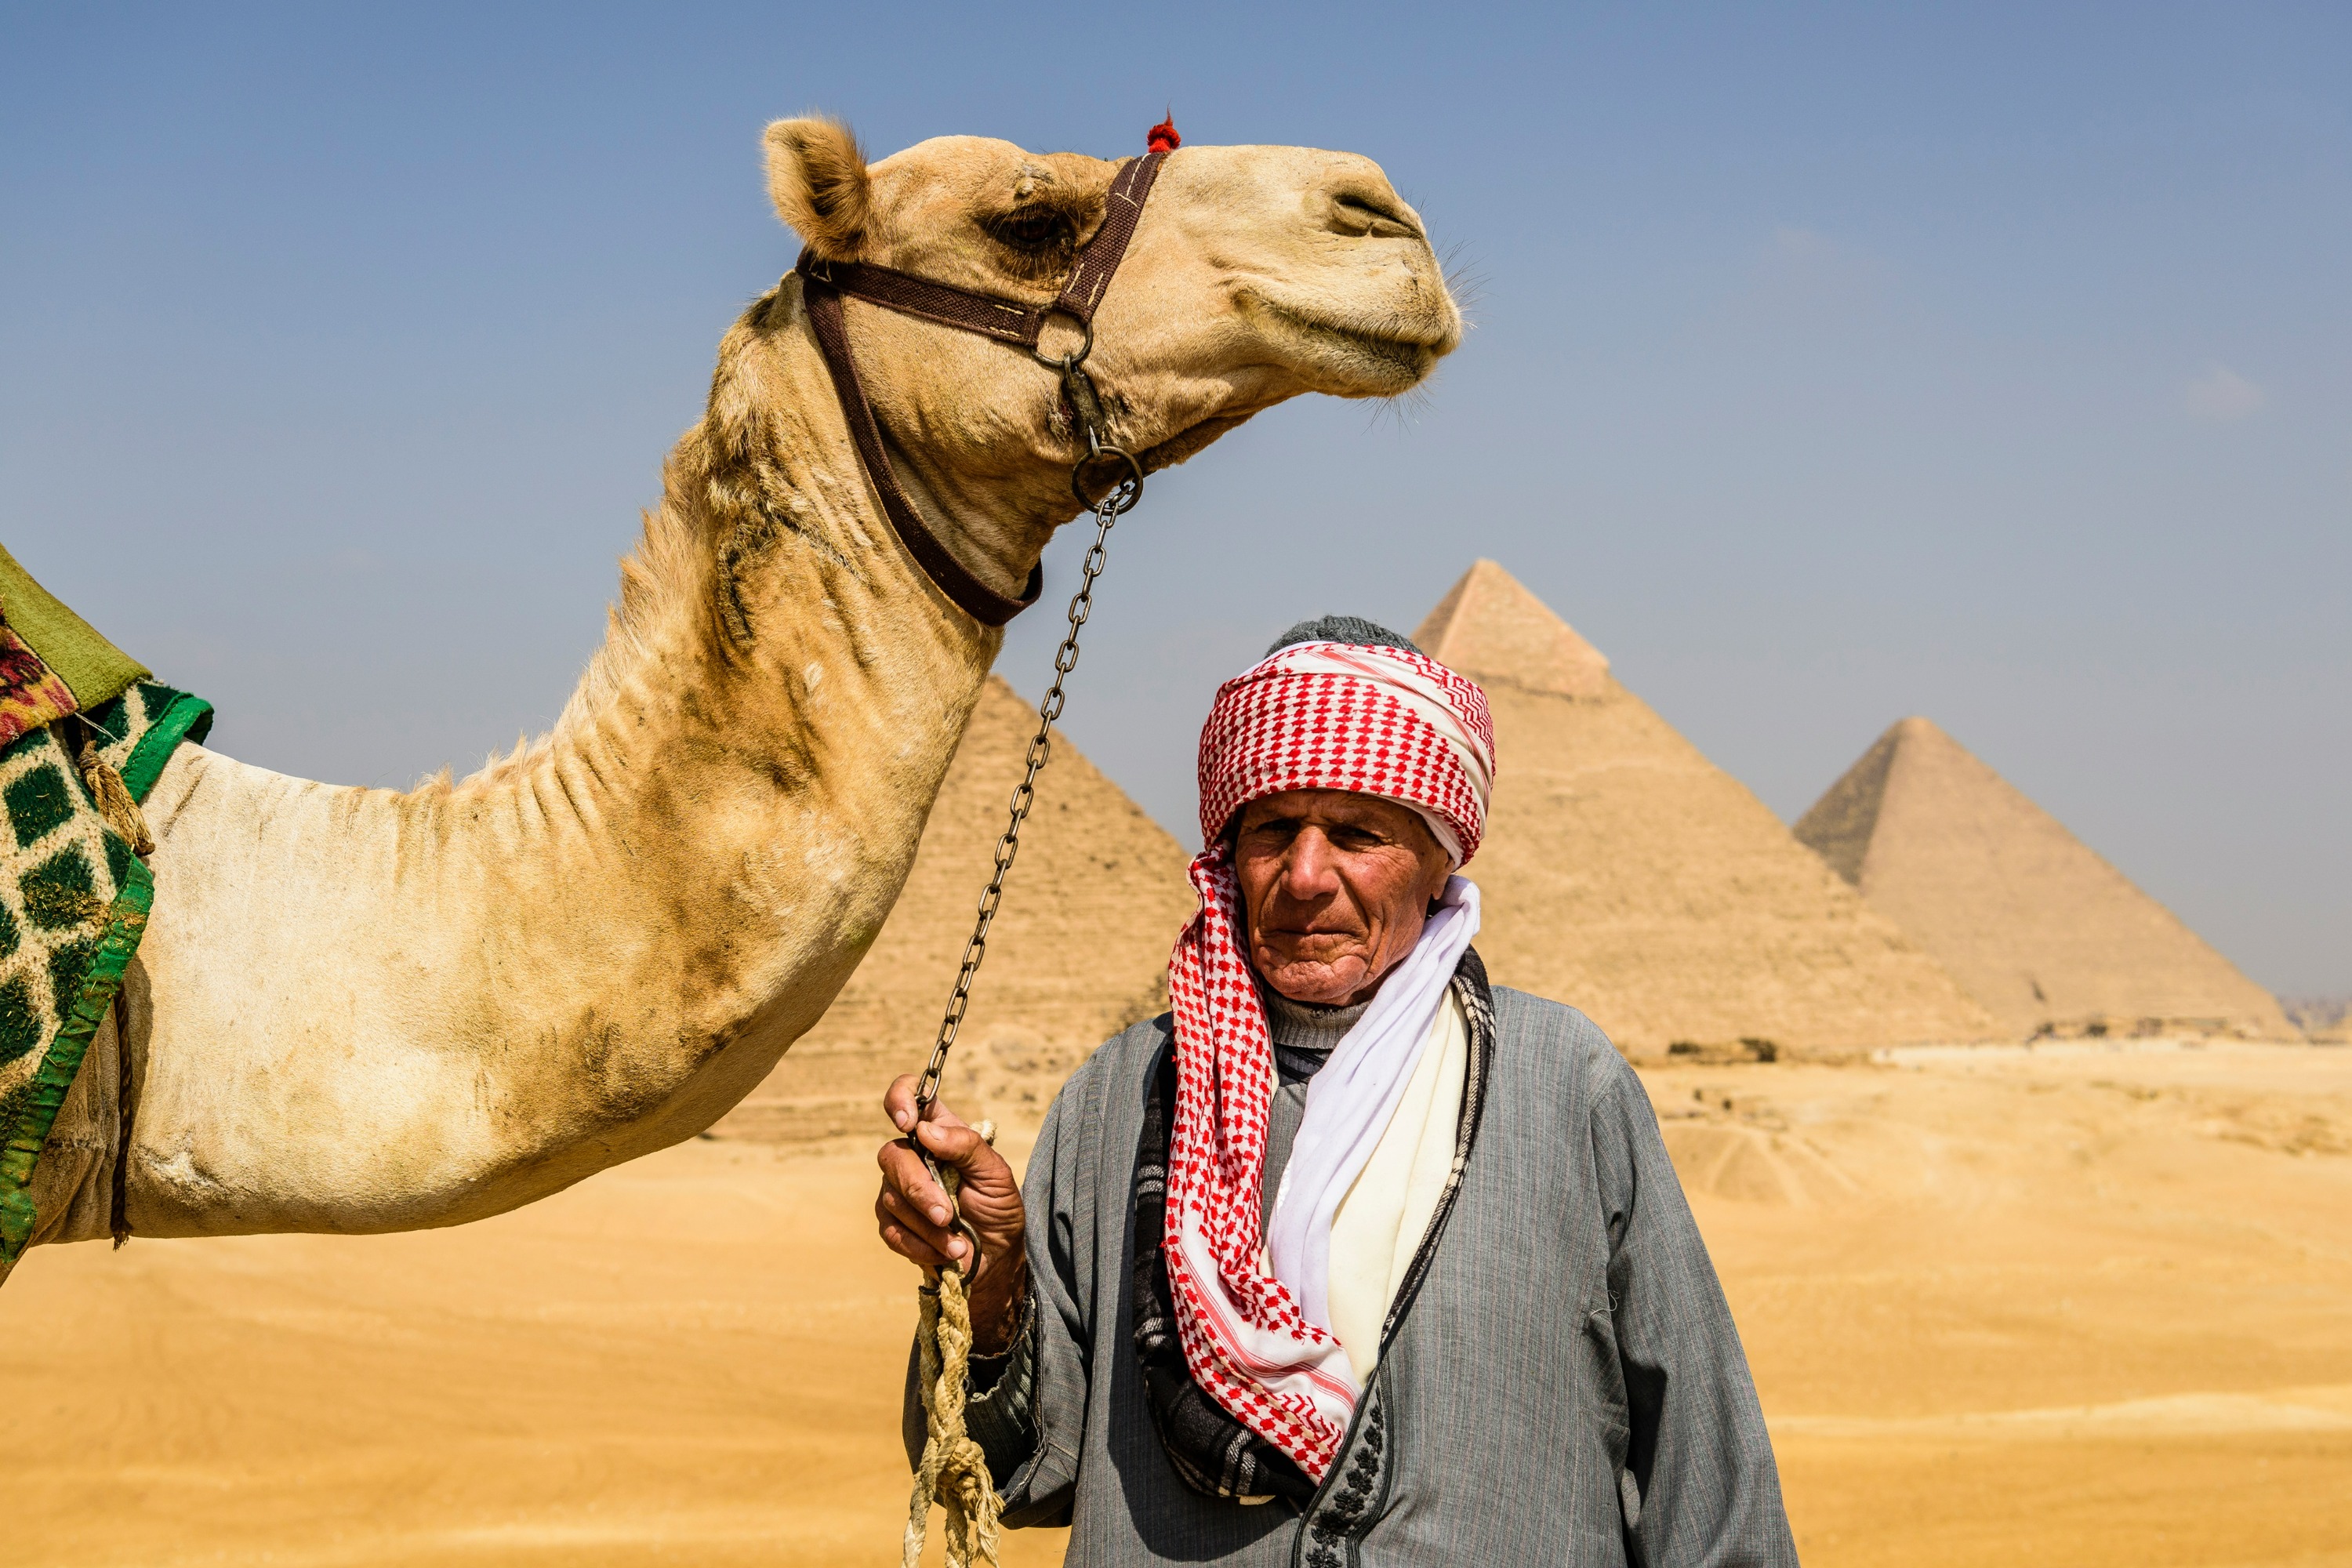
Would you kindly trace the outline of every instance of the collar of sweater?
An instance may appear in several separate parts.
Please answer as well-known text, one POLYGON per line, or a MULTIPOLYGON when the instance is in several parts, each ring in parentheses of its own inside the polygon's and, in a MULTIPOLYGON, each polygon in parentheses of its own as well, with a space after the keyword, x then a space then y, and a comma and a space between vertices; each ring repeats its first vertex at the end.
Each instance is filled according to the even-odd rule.
POLYGON ((1295 1002, 1262 984, 1260 988, 1275 1047, 1279 1076, 1289 1081, 1312 1077, 1370 1007, 1370 999, 1349 1006, 1328 1006, 1295 1002))

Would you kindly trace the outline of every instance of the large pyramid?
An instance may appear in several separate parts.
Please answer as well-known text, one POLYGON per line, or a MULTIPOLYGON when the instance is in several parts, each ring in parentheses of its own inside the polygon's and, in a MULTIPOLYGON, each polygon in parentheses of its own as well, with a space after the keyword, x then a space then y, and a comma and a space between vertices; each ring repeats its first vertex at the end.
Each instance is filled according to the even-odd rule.
POLYGON ((1777 816, 1613 679, 1607 659, 1494 562, 1477 562, 1414 634, 1424 650, 1482 680, 1493 708, 1500 761, 1486 845, 1471 867, 1486 900, 1480 947, 1496 981, 1567 1002, 1589 1013, 1629 1055, 1657 1054, 1678 1041, 1712 1047, 1760 1037, 1788 1048, 1845 1049, 1895 1042, 1989 1038, 1996 1026, 1940 967, 1792 838, 1777 816))
MULTIPOLYGON (((1091 1049, 1125 1025, 1165 1007, 1165 960, 1194 903, 1181 847, 1058 733, 948 1073, 946 1096, 961 1111, 1032 1129, 1065 1078, 1091 1049)), ((716 1135, 792 1141, 885 1130, 879 1099, 893 1077, 923 1067, 960 962, 1036 717, 1001 678, 990 677, 932 811, 906 888, 874 947, 818 1026, 796 1043, 766 1081, 712 1130, 716 1135)))
POLYGON ((2012 1035, 2200 1032, 2287 1039, 2298 1035, 2273 998, 2054 819, 1927 719, 1914 717, 1892 726, 1796 825, 1795 835, 1943 964, 2012 1035))

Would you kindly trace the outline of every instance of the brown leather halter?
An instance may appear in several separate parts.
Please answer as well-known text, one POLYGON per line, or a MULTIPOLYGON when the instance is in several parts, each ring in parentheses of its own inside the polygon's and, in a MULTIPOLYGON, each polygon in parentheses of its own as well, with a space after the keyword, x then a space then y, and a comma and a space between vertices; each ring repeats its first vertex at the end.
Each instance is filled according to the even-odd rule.
POLYGON ((1128 510, 1140 493, 1144 473, 1136 457, 1111 443, 1098 396, 1083 365, 1093 346, 1092 320, 1131 238, 1166 153, 1156 150, 1125 163, 1110 188, 1101 226, 1078 254, 1068 281, 1051 304, 1031 304, 948 285, 870 263, 824 261, 804 249, 795 265, 808 314, 862 464, 898 538, 946 596, 985 626, 1001 626, 1037 600, 1043 586, 1042 566, 1034 567, 1020 599, 1006 598, 973 577, 931 531, 898 480, 858 377, 845 329, 843 296, 849 294, 902 313, 1024 348, 1061 374, 1063 396, 1086 439, 1087 452, 1073 468, 1072 488, 1082 504, 1095 510, 1114 499, 1087 497, 1080 479, 1087 466, 1104 458, 1124 464, 1126 471, 1114 487, 1118 512, 1128 510), (1058 314, 1073 319, 1084 331, 1083 343, 1068 356, 1051 358, 1037 352, 1047 319, 1058 314))

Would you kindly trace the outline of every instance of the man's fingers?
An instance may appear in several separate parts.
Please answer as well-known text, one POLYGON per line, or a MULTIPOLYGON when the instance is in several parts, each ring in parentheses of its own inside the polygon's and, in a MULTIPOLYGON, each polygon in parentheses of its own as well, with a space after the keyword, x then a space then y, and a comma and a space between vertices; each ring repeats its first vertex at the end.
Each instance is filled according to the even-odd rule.
POLYGON ((892 1124, 903 1133, 909 1131, 916 1122, 916 1093, 919 1080, 915 1074, 902 1074, 892 1082, 885 1095, 884 1109, 892 1124))
POLYGON ((997 1156, 985 1139, 943 1107, 934 1106, 940 1119, 924 1121, 913 1134, 936 1157, 968 1173, 997 1156))
POLYGON ((884 1178, 875 1208, 879 1235, 891 1249, 930 1270, 953 1262, 971 1269, 974 1279, 992 1271, 970 1233, 950 1227, 952 1211, 946 1194, 924 1158, 962 1172, 967 1195, 984 1199, 980 1213, 1003 1208, 1005 1193, 1015 1205, 1010 1232, 1003 1232, 1001 1214, 986 1231, 992 1247, 1001 1244, 1015 1256, 1019 1246, 1018 1194, 1009 1168, 982 1136, 945 1105, 937 1101, 919 1113, 915 1096, 920 1081, 913 1075, 903 1075, 893 1082, 883 1098, 886 1113, 907 1136, 881 1147, 877 1158, 884 1178), (972 1178, 983 1175, 991 1179, 985 1187, 972 1178))
POLYGON ((950 1228, 952 1215, 942 1189, 934 1182, 916 1153, 902 1144, 886 1145, 880 1157, 885 1178, 878 1203, 899 1223, 907 1226, 937 1253, 964 1260, 971 1247, 967 1237, 950 1228))
MULTIPOLYGON (((893 1124, 903 1133, 910 1132, 916 1122, 917 1093, 920 1081, 917 1075, 904 1074, 894 1080, 885 1094, 884 1110, 893 1124)), ((942 1102, 934 1100, 923 1120, 959 1128, 967 1124, 942 1102)))
POLYGON ((895 1224, 936 1254, 964 1259, 971 1245, 964 1236, 929 1219, 927 1215, 919 1212, 902 1197, 886 1188, 880 1195, 877 1205, 877 1217, 887 1224, 895 1224))
POLYGON ((885 1244, 893 1251, 934 1276, 946 1266, 932 1249, 908 1236, 896 1226, 883 1226, 880 1233, 885 1244))
POLYGON ((891 1206, 887 1193, 877 1201, 876 1213, 878 1232, 887 1247, 923 1268, 936 1269, 948 1261, 939 1244, 945 1239, 932 1227, 902 1215, 891 1206))
POLYGON ((944 1191, 932 1177, 918 1153, 902 1142, 884 1145, 877 1159, 884 1175, 885 1188, 902 1195, 910 1205, 910 1212, 919 1213, 944 1226, 950 1215, 944 1191))

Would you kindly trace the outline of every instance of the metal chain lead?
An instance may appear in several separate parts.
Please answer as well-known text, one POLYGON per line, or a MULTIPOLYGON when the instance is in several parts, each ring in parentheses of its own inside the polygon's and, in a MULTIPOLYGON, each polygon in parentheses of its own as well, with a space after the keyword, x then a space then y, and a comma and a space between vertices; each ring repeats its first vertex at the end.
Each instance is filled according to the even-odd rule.
POLYGON ((1124 480, 1093 505, 1098 533, 1085 556, 1081 585, 1068 605, 1068 629, 1055 654, 1054 679, 1038 710, 1038 727, 1028 746, 1025 773, 1011 797, 1008 826, 995 846, 993 872, 979 901, 975 923, 929 1061, 918 1086, 916 1119, 919 1122, 936 1098, 946 1061, 968 1007, 972 984, 985 955, 988 934, 1002 900, 1004 881, 1017 854, 1021 832, 1034 804, 1035 782, 1050 755, 1052 728, 1065 706, 1064 681, 1077 663, 1079 631, 1090 615, 1093 586, 1105 566, 1108 535, 1120 514, 1132 507, 1140 491, 1139 469, 1132 485, 1124 480))

